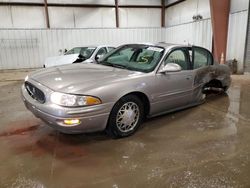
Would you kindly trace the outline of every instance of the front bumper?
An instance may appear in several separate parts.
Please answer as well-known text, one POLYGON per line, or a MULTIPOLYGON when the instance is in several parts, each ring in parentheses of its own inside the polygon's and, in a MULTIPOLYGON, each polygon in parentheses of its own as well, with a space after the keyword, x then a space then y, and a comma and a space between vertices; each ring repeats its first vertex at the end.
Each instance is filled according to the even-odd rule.
MULTIPOLYGON (((69 134, 79 133, 92 132, 101 131, 105 129, 109 116, 109 114, 112 108, 112 104, 109 103, 87 107, 70 108, 58 106, 47 101, 43 104, 40 103, 32 98, 28 93, 24 86, 22 86, 22 98, 27 109, 31 111, 34 115, 42 120, 50 126, 56 129, 61 132, 69 134), (77 125, 62 125, 63 120, 68 119, 76 119, 76 118, 80 120, 81 123, 77 125)), ((53 91, 49 90, 51 89, 46 88, 40 84, 35 83, 32 80, 32 84, 33 84, 44 92, 46 96, 53 91)))

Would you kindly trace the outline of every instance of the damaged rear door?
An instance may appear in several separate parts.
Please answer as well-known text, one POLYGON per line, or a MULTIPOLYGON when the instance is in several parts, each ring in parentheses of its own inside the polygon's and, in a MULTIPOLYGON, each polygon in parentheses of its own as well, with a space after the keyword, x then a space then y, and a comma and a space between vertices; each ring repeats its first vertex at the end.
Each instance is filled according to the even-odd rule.
POLYGON ((204 97, 203 93, 203 89, 204 85, 210 81, 214 73, 215 75, 215 70, 213 66, 213 57, 212 55, 207 49, 195 46, 193 46, 193 47, 189 49, 190 58, 191 60, 191 64, 193 71, 194 75, 193 86, 193 94, 192 101, 190 102, 194 103, 198 102, 204 97))

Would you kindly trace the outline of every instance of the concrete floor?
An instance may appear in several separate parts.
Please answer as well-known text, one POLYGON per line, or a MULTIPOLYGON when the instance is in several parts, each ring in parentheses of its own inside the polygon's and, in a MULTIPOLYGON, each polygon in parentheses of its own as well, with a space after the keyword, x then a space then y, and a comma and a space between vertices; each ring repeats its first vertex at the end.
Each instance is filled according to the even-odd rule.
POLYGON ((237 187, 250 187, 250 99, 250 76, 234 76, 232 86, 228 92, 228 96, 210 96, 205 104, 200 106, 148 120, 134 136, 123 139, 112 140, 103 133, 96 133, 84 135, 67 135, 61 134, 49 127, 26 110, 20 98, 20 87, 22 82, 17 80, 21 80, 27 72, 0 72, 0 174, 0 187, 34 187, 38 188, 51 187, 68 187, 72 188, 89 187, 106 187, 115 188, 126 187, 237 187))

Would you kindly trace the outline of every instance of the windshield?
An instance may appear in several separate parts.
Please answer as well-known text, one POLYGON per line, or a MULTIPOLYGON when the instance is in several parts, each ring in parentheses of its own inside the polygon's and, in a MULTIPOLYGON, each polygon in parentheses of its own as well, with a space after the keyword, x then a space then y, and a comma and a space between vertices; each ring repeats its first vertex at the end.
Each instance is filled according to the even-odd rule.
POLYGON ((65 55, 75 54, 79 54, 86 58, 86 59, 90 58, 96 48, 94 47, 77 47, 75 48, 74 48, 65 53, 65 55))
POLYGON ((101 61, 99 63, 104 65, 127 69, 136 71, 145 72, 152 72, 159 62, 164 52, 164 48, 153 46, 143 45, 139 45, 135 44, 137 45, 127 45, 120 48, 116 50, 112 53, 109 55, 105 56, 105 58, 101 61))

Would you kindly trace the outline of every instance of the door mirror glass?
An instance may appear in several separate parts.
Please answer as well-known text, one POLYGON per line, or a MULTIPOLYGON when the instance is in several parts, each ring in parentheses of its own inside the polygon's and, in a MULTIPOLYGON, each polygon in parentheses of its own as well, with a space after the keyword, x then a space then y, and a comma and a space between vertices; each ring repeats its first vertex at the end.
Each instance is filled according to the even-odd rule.
POLYGON ((182 70, 181 66, 175 63, 170 63, 166 64, 159 72, 161 73, 172 72, 178 72, 182 70))

